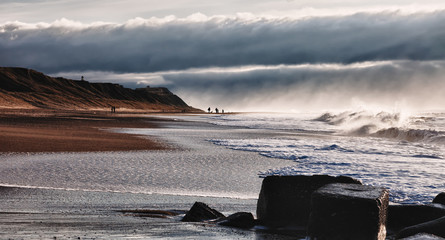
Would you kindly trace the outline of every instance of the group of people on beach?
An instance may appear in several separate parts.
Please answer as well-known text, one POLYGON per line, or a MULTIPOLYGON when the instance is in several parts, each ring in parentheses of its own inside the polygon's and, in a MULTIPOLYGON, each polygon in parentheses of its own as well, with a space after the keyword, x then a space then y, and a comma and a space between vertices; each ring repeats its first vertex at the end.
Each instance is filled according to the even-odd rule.
MULTIPOLYGON (((215 112, 216 114, 220 113, 218 108, 215 108, 215 112)), ((208 113, 213 113, 213 110, 212 112, 210 106, 208 109, 208 113)), ((222 108, 221 113, 224 114, 224 109, 223 110, 222 108)))

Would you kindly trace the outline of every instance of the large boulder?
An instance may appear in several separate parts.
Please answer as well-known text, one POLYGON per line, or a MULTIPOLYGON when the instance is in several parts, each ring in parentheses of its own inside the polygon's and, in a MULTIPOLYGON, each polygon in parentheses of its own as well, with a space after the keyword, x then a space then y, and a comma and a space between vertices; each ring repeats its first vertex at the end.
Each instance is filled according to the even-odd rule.
POLYGON ((445 192, 443 192, 439 193, 433 200, 433 203, 437 203, 440 204, 445 205, 445 192))
POLYGON ((426 233, 441 237, 445 237, 445 217, 442 217, 431 221, 408 227, 401 230, 397 235, 398 238, 402 238, 412 236, 421 233, 426 233))
POLYGON ((345 183, 362 184, 359 180, 344 176, 337 177, 325 175, 319 175, 307 176, 300 175, 296 176, 268 176, 263 180, 257 206, 257 216, 259 224, 273 228, 301 226, 306 226, 308 222, 310 211, 310 206, 311 196, 314 191, 323 186, 330 183, 345 183))
POLYGON ((184 222, 199 222, 203 221, 216 219, 225 217, 224 215, 216 210, 211 208, 207 205, 205 203, 199 202, 195 202, 191 209, 185 215, 182 220, 184 222))
POLYGON ((402 229, 411 226, 434 220, 445 216, 445 206, 438 204, 430 204, 428 205, 389 205, 388 209, 388 213, 387 226, 389 232, 396 233, 402 229))
POLYGON ((329 184, 317 190, 312 194, 311 205, 311 212, 308 227, 308 235, 310 239, 339 240, 343 239, 380 240, 384 240, 386 236, 386 228, 387 208, 389 201, 389 194, 387 190, 383 188, 353 184, 340 184, 329 184))

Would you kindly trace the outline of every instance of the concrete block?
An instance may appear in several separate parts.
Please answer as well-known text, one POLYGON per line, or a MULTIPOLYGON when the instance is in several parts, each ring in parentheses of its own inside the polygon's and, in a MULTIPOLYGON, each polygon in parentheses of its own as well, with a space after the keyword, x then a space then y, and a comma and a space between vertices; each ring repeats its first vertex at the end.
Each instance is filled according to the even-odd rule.
POLYGON ((325 240, 330 239, 353 240, 357 239, 366 240, 384 240, 386 236, 386 228, 387 208, 389 201, 389 195, 387 189, 354 184, 337 184, 333 183, 325 186, 319 189, 312 194, 311 205, 311 212, 308 227, 308 235, 310 239, 325 240))
POLYGON ((267 177, 263 180, 257 206, 257 216, 258 222, 262 225, 274 228, 301 226, 306 226, 309 218, 311 196, 314 191, 323 186, 330 183, 351 183, 362 184, 359 180, 344 176, 337 177, 325 175, 314 175, 312 176, 299 175, 295 176, 271 176, 267 177))

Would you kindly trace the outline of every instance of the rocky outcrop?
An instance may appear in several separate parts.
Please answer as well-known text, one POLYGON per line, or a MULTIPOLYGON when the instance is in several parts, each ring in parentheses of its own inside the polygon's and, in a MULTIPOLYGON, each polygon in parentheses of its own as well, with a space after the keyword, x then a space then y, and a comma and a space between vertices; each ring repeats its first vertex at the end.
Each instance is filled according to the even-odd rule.
MULTIPOLYGON (((271 176, 264 178, 257 206, 257 221, 251 213, 239 212, 226 217, 221 213, 200 202, 196 202, 183 218, 183 222, 202 222, 208 225, 216 225, 246 229, 256 228, 256 230, 281 234, 298 238, 325 240, 356 239, 406 239, 414 240, 421 239, 443 239, 445 235, 445 206, 437 203, 426 205, 389 205, 389 192, 384 188, 362 185, 360 181, 345 176, 336 177, 325 175, 301 176, 271 176)), ((139 211, 133 212, 145 217, 168 217, 165 211, 139 211)))
POLYGON ((386 226, 387 208, 389 200, 389 195, 386 189, 355 184, 340 184, 329 184, 317 190, 312 194, 310 219, 308 226, 308 236, 312 239, 355 239, 384 240, 386 236, 386 226))
POLYGON ((227 217, 218 211, 210 207, 206 204, 201 202, 195 202, 191 209, 186 213, 182 220, 184 222, 204 222, 217 224, 223 226, 240 228, 247 229, 254 227, 255 223, 255 219, 251 213, 241 212, 235 213, 227 217))
POLYGON ((336 177, 324 175, 305 176, 300 175, 298 176, 272 176, 266 177, 263 181, 257 205, 257 217, 260 224, 273 228, 300 226, 306 226, 309 220, 311 196, 314 191, 327 184, 332 183, 346 183, 361 184, 361 182, 352 178, 343 176, 336 177))
POLYGON ((193 112, 202 111, 189 106, 181 99, 165 88, 151 88, 129 89, 118 84, 106 83, 92 83, 82 80, 73 80, 62 78, 54 78, 34 70, 22 68, 10 68, 0 67, 0 107, 17 108, 38 108, 61 109, 108 109, 113 106, 122 109, 128 109, 160 111, 180 111, 193 112))

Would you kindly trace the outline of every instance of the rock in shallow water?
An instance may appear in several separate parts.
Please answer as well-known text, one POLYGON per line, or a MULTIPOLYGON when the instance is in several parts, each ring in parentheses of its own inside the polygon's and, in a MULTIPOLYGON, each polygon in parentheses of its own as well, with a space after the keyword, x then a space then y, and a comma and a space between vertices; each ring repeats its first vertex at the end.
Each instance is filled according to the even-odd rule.
POLYGON ((311 239, 344 239, 355 239, 384 240, 386 236, 386 226, 387 208, 389 200, 389 194, 387 190, 383 188, 353 184, 340 184, 329 184, 319 189, 312 194, 311 205, 311 211, 308 229, 308 234, 311 239))
POLYGON ((199 202, 195 202, 191 209, 188 211, 182 220, 184 222, 199 222, 203 221, 216 219, 225 217, 223 214, 216 210, 211 208, 207 205, 205 203, 199 202))
POLYGON ((243 212, 239 212, 226 217, 216 221, 219 225, 233 227, 248 229, 254 227, 255 223, 254 217, 251 213, 243 212))
POLYGON ((445 192, 443 192, 439 193, 433 200, 433 203, 437 203, 440 204, 445 205, 445 192))

